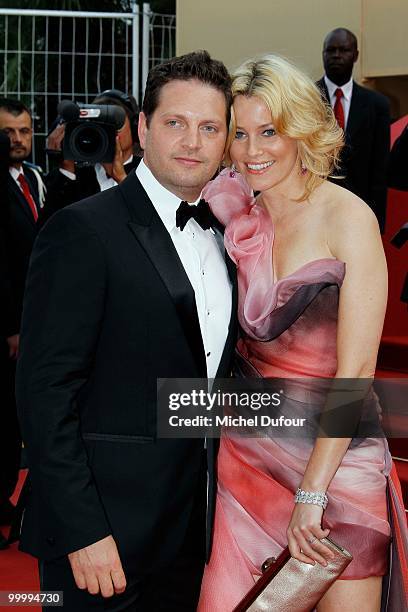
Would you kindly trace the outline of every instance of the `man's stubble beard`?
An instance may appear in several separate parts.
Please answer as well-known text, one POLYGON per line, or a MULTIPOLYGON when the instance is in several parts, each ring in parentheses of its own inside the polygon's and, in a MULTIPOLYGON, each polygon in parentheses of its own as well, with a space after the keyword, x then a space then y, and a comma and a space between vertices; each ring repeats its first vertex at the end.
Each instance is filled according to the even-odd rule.
POLYGON ((194 173, 180 171, 178 172, 169 172, 166 178, 167 187, 168 189, 170 185, 178 191, 187 192, 196 191, 200 193, 207 183, 211 180, 213 175, 207 178, 208 172, 205 172, 203 167, 203 174, 199 173, 194 176, 194 173))
POLYGON ((175 174, 173 178, 178 187, 182 188, 193 189, 197 189, 201 191, 208 182, 212 179, 216 169, 210 173, 207 165, 201 172, 198 172, 195 176, 194 172, 183 172, 181 171, 175 174))
POLYGON ((29 152, 25 151, 24 153, 15 153, 14 155, 12 151, 10 151, 9 158, 9 163, 11 164, 20 163, 24 161, 29 158, 31 151, 29 152))

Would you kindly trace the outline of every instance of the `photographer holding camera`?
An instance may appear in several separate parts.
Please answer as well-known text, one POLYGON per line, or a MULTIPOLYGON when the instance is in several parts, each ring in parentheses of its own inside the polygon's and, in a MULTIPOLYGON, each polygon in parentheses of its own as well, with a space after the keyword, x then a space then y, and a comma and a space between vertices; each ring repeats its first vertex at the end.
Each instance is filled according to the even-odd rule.
POLYGON ((138 165, 140 158, 140 149, 137 130, 139 109, 135 98, 116 89, 103 91, 94 99, 93 104, 88 106, 87 113, 78 105, 77 110, 78 117, 74 115, 76 104, 63 102, 58 109, 63 118, 49 135, 47 142, 47 153, 59 156, 59 167, 51 171, 47 177, 48 200, 52 202, 51 208, 53 212, 70 204, 116 185, 126 178, 127 174, 138 165), (109 111, 112 106, 125 112, 123 124, 117 129, 118 119, 116 119, 116 137, 110 161, 98 160, 107 156, 102 153, 103 145, 98 139, 108 133, 115 121, 109 119, 112 125, 105 123, 98 132, 97 121, 93 125, 94 130, 91 134, 91 128, 87 129, 85 121, 91 121, 93 114, 92 110, 103 106, 109 111), (69 135, 70 143, 64 142, 69 135), (83 115, 87 115, 84 122, 83 115))

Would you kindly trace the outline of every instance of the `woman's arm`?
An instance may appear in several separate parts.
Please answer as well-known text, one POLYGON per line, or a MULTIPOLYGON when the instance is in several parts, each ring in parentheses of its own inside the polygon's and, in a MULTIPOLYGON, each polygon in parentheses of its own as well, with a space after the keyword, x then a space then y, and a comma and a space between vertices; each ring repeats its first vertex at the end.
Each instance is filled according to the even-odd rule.
MULTIPOLYGON (((329 216, 327 237, 329 249, 336 258, 346 263, 346 275, 340 293, 337 340, 337 367, 336 378, 362 379, 373 378, 386 307, 387 293, 387 274, 386 263, 377 221, 371 210, 353 194, 342 192, 347 196, 329 216)), ((288 540, 292 556, 307 562, 314 560, 321 562, 319 552, 327 557, 327 549, 320 544, 312 542, 313 548, 308 540, 324 537, 328 532, 321 529, 322 508, 312 505, 296 504, 288 530, 288 540)), ((326 491, 348 448, 351 438, 318 438, 311 455, 300 487, 307 491, 326 491)))

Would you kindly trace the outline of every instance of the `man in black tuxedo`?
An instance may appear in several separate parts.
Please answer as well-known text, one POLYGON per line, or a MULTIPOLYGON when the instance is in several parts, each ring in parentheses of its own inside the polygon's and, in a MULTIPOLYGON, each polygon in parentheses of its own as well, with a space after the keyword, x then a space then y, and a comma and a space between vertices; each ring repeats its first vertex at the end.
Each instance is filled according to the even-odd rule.
POLYGON ((156 433, 156 387, 158 378, 226 377, 229 373, 236 332, 236 285, 233 265, 226 257, 219 229, 204 229, 212 219, 202 201, 198 208, 184 204, 198 202, 203 187, 215 173, 224 153, 231 100, 229 75, 224 65, 210 58, 207 52, 196 52, 169 61, 150 70, 138 129, 144 156, 137 168, 120 185, 57 212, 42 230, 34 248, 26 290, 17 379, 18 405, 32 478, 32 489, 23 521, 21 549, 40 558, 41 587, 46 590, 64 590, 64 609, 78 611, 92 609, 191 612, 196 608, 205 556, 209 554, 215 489, 214 468, 217 446, 209 439, 205 451, 203 439, 159 439, 156 433), (200 216, 176 223, 176 211, 183 200, 183 209, 200 216))
POLYGON ((344 177, 342 185, 361 197, 373 210, 377 217, 381 230, 384 232, 386 217, 387 181, 387 171, 390 143, 390 118, 389 103, 386 97, 379 93, 358 85, 352 78, 353 67, 358 58, 357 40, 354 34, 345 28, 336 28, 325 37, 323 48, 323 60, 325 75, 317 83, 323 95, 332 106, 336 117, 345 134, 345 146, 342 152, 341 165, 337 174, 344 177))
POLYGON ((3 172, 0 223, 0 247, 1 251, 0 282, 2 296, 0 334, 0 363, 1 375, 0 394, 2 407, 1 416, 0 463, 0 525, 12 523, 14 508, 9 499, 15 488, 18 478, 21 450, 21 438, 16 411, 14 387, 15 379, 15 364, 18 350, 24 288, 30 255, 38 229, 37 219, 42 212, 45 190, 40 174, 35 168, 29 166, 25 161, 31 155, 32 139, 32 119, 28 108, 18 100, 2 98, 0 102, 0 129, 10 142, 7 160, 3 160, 3 172))
POLYGON ((104 105, 116 105, 125 111, 125 123, 117 133, 116 153, 113 163, 99 163, 89 166, 79 166, 74 161, 64 159, 62 155, 62 143, 65 133, 65 124, 59 124, 52 131, 47 140, 47 151, 53 153, 59 160, 58 167, 50 171, 46 178, 49 208, 49 215, 68 205, 116 185, 124 180, 129 173, 136 168, 140 160, 141 154, 138 136, 138 124, 139 108, 134 97, 116 89, 111 89, 98 94, 92 103, 104 105))

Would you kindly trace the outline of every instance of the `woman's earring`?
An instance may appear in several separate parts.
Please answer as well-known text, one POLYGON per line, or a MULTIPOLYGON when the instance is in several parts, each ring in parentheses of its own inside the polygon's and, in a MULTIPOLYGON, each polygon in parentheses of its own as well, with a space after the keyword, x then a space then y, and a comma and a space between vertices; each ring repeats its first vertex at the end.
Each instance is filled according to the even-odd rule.
POLYGON ((230 176, 231 178, 235 178, 236 174, 236 168, 234 164, 232 164, 230 168, 230 176))
POLYGON ((300 172, 302 176, 305 176, 306 172, 307 174, 307 169, 304 165, 302 161, 301 163, 301 168, 300 172))

